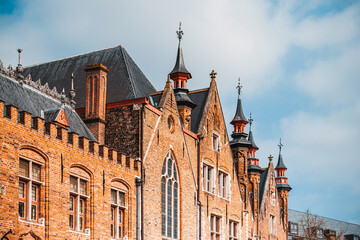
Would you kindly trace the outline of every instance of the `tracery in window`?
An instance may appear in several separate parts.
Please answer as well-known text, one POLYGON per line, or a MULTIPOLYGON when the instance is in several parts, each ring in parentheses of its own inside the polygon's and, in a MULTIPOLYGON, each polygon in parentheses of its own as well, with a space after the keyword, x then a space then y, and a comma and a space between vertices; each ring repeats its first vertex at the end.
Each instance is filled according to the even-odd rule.
POLYGON ((162 223, 162 236, 173 239, 178 239, 178 229, 179 221, 178 223, 179 215, 179 190, 178 175, 177 166, 173 155, 171 151, 166 155, 163 165, 162 169, 161 186, 161 205, 162 217, 161 215, 162 223))

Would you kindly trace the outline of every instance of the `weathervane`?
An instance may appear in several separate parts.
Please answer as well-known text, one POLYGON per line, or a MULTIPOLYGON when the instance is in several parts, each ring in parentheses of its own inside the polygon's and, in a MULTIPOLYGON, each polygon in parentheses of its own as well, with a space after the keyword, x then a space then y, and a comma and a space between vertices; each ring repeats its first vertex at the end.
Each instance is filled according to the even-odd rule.
POLYGON ((240 78, 238 78, 238 86, 236 87, 238 90, 238 95, 240 96, 241 95, 241 91, 242 87, 240 83, 240 78))
POLYGON ((283 144, 281 142, 281 137, 280 140, 278 147, 279 145, 279 151, 280 153, 283 146, 283 144))
POLYGON ((178 39, 179 39, 179 44, 181 40, 183 35, 183 32, 181 28, 181 22, 179 22, 179 29, 180 30, 176 31, 178 39))

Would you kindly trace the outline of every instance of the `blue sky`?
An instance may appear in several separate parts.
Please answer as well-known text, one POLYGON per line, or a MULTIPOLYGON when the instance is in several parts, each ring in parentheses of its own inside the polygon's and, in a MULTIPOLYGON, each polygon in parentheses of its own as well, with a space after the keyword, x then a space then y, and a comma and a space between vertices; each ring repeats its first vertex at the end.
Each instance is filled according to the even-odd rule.
POLYGON ((271 154, 277 159, 279 137, 283 139, 283 157, 288 168, 287 175, 293 189, 290 194, 289 207, 298 210, 310 209, 315 214, 360 224, 360 160, 360 96, 360 1, 296 0, 271 1, 261 0, 247 1, 231 0, 167 1, 163 0, 145 1, 88 0, 84 1, 47 1, 43 0, 23 1, 0 0, 0 57, 5 65, 17 65, 17 48, 23 48, 23 65, 33 64, 122 44, 157 89, 162 89, 175 62, 177 41, 175 32, 181 20, 184 32, 182 44, 186 65, 193 77, 187 85, 191 89, 207 87, 210 82, 209 74, 213 68, 218 73, 217 81, 226 121, 230 123, 236 108, 236 80, 241 77, 243 88, 243 105, 246 116, 251 112, 254 119, 253 127, 255 140, 260 149, 257 154, 263 167, 268 163, 267 157, 271 154))

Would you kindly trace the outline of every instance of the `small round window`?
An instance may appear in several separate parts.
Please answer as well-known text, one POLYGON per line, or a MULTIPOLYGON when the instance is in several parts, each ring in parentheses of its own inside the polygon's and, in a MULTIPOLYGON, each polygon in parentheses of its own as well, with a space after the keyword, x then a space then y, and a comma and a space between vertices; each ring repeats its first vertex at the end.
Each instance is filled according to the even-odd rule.
POLYGON ((171 132, 173 132, 174 128, 174 121, 172 117, 170 115, 168 118, 168 127, 171 132))

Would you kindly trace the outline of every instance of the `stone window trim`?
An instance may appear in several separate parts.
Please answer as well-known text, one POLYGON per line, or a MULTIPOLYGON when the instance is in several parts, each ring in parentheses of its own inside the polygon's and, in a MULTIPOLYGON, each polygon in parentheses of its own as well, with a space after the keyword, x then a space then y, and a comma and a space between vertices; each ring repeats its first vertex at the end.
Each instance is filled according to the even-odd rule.
POLYGON ((69 230, 75 232, 80 233, 84 233, 88 232, 86 228, 86 222, 89 217, 89 212, 87 208, 88 200, 90 200, 90 191, 89 187, 90 179, 79 175, 72 172, 69 177, 70 181, 69 186, 69 206, 70 204, 69 213, 69 230), (76 190, 72 192, 71 185, 71 178, 76 179, 76 190), (85 193, 82 193, 82 183, 85 183, 85 193))
POLYGON ((229 173, 223 170, 219 169, 218 172, 217 178, 218 194, 219 198, 229 201, 230 201, 230 177, 229 173), (225 178, 225 185, 224 182, 224 176, 225 178))
POLYGON ((212 141, 213 149, 214 151, 221 152, 221 137, 219 133, 215 131, 213 131, 212 137, 212 141))
POLYGON ((229 220, 229 225, 228 223, 229 229, 229 240, 239 240, 240 238, 240 226, 239 221, 234 220, 230 219, 229 220))
POLYGON ((221 215, 217 214, 210 214, 209 218, 210 234, 210 240, 214 240, 221 239, 222 231, 222 221, 223 217, 221 215))
POLYGON ((204 192, 212 195, 216 195, 216 185, 215 166, 208 162, 204 160, 203 159, 202 166, 202 183, 203 187, 202 188, 204 192), (211 175, 209 179, 208 177, 209 171, 211 175), (207 182, 209 184, 209 188, 207 184, 207 182))
POLYGON ((111 216, 111 222, 110 226, 111 232, 111 239, 122 239, 125 235, 124 227, 125 219, 125 210, 127 209, 127 205, 128 205, 126 200, 127 198, 127 192, 121 189, 120 189, 113 186, 111 188, 111 194, 110 199, 111 207, 110 212, 111 216), (113 194, 114 192, 116 196, 115 201, 113 201, 113 194))
POLYGON ((179 239, 180 235, 180 190, 178 169, 176 161, 171 149, 167 154, 164 160, 161 175, 161 230, 163 239, 179 239))
POLYGON ((269 221, 270 227, 270 233, 276 235, 276 219, 275 215, 270 213, 270 218, 269 216, 270 223, 269 221))
POLYGON ((41 180, 43 179, 44 169, 44 164, 32 159, 20 156, 19 161, 19 216, 19 220, 30 223, 44 225, 44 219, 39 217, 40 215, 41 189, 44 184, 41 180), (39 174, 38 178, 33 174, 39 174), (34 172, 37 167, 38 173, 34 172), (25 165, 21 166, 22 162, 25 165), (26 172, 22 173, 24 169, 26 172), (26 166, 27 170, 24 168, 26 166))

